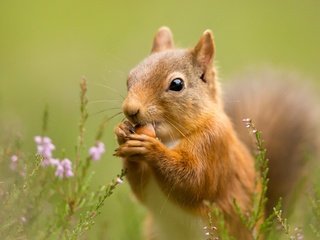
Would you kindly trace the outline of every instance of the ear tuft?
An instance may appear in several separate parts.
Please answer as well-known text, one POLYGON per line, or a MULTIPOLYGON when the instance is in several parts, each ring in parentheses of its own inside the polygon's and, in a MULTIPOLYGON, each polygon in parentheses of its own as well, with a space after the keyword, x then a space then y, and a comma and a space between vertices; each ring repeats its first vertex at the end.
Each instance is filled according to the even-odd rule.
POLYGON ((154 53, 154 52, 158 52, 170 49, 172 49, 174 46, 173 38, 171 30, 167 27, 163 26, 164 27, 159 28, 154 38, 153 44, 151 52, 154 53))
POLYGON ((206 30, 201 37, 195 48, 193 49, 193 53, 196 58, 196 59, 200 64, 200 65, 206 69, 212 63, 214 56, 214 50, 215 52, 214 46, 214 42, 213 35, 211 31, 212 30, 206 30))

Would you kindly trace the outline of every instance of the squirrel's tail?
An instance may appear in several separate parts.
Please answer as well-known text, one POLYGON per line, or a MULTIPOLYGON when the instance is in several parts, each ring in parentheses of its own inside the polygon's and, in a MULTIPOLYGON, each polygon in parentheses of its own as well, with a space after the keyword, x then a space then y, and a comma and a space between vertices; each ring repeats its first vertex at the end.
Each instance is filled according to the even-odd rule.
POLYGON ((239 136, 254 152, 255 146, 250 135, 241 120, 248 117, 253 121, 257 129, 262 131, 264 141, 269 161, 269 178, 267 212, 269 213, 281 196, 284 200, 284 204, 288 203, 288 198, 301 177, 306 175, 306 163, 310 156, 317 156, 319 145, 318 137, 319 133, 316 129, 316 115, 317 106, 312 98, 312 94, 296 84, 307 84, 294 74, 267 69, 267 70, 249 72, 237 77, 234 81, 230 81, 230 86, 226 88, 225 97, 225 108, 227 113, 231 118, 235 128, 239 136))

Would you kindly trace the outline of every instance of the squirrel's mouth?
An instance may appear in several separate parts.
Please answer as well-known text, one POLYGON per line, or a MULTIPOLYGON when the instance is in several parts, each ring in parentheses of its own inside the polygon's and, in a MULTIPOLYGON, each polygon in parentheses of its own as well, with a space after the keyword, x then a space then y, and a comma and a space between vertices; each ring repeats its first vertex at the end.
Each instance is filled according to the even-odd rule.
POLYGON ((128 119, 131 124, 133 125, 133 129, 139 127, 149 124, 154 128, 155 133, 157 137, 158 138, 163 142, 173 141, 180 138, 182 130, 179 130, 179 127, 169 123, 165 121, 153 121, 149 119, 128 119))
POLYGON ((145 121, 132 121, 132 119, 128 119, 127 117, 127 120, 132 124, 132 128, 131 131, 134 132, 134 129, 137 128, 142 127, 146 125, 149 125, 150 124, 154 129, 156 133, 157 129, 159 129, 159 125, 161 125, 161 123, 160 122, 156 122, 152 121, 153 122, 145 121))

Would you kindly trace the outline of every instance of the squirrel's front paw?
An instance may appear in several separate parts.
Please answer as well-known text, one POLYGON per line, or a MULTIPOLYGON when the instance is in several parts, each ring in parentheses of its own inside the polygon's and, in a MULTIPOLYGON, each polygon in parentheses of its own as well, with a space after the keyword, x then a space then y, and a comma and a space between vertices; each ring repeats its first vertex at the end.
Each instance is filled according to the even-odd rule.
POLYGON ((156 138, 145 135, 134 134, 130 134, 127 138, 126 142, 119 147, 116 151, 115 155, 118 156, 126 158, 131 157, 138 155, 143 158, 147 161, 153 158, 153 156, 158 156, 164 149, 164 147, 162 143, 157 139, 156 138))
POLYGON ((128 136, 134 132, 134 128, 132 124, 128 121, 124 121, 117 126, 114 131, 117 138, 118 143, 119 145, 123 144, 128 140, 128 136))

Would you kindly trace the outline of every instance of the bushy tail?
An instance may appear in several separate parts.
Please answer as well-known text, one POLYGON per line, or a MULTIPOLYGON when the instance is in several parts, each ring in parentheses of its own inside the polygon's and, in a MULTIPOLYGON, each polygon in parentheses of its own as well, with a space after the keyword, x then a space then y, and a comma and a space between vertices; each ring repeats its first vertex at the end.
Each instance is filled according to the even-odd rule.
POLYGON ((268 69, 269 70, 253 71, 246 73, 230 82, 230 86, 226 88, 225 97, 225 109, 232 120, 240 138, 254 151, 255 145, 247 130, 242 122, 243 117, 252 119, 257 128, 262 131, 269 160, 269 176, 270 180, 267 195, 268 198, 267 211, 268 213, 281 196, 284 200, 284 204, 288 203, 288 198, 301 177, 305 175, 307 158, 317 153, 319 146, 318 136, 320 132, 316 130, 317 107, 311 94, 302 87, 306 83, 297 76, 291 73, 281 72, 268 69))

